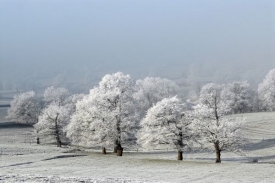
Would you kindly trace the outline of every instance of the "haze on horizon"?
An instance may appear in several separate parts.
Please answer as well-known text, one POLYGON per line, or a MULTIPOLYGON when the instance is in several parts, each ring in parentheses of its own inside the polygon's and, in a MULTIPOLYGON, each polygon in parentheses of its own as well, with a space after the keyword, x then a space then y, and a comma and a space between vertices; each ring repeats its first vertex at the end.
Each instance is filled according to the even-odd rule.
POLYGON ((264 75, 275 66, 275 2, 271 0, 227 0, 223 1, 213 0, 204 1, 194 0, 175 1, 161 0, 119 0, 115 1, 107 0, 42 0, 38 1, 32 0, 0 0, 0 82, 15 81, 22 82, 33 81, 47 75, 54 77, 62 76, 67 78, 74 77, 89 77, 96 80, 104 75, 112 72, 121 71, 131 75, 135 78, 150 76, 158 76, 172 78, 180 78, 185 77, 195 70, 197 74, 213 76, 225 75, 229 78, 238 79, 262 80, 264 75))

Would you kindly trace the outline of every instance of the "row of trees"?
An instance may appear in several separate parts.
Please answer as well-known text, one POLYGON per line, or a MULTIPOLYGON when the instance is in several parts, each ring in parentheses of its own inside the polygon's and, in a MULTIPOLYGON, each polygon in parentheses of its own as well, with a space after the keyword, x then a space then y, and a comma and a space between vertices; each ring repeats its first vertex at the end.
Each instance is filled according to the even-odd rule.
POLYGON ((61 147, 61 138, 65 137, 64 128, 69 124, 71 115, 75 110, 75 105, 77 101, 85 96, 82 94, 77 94, 71 95, 67 89, 63 88, 59 88, 49 87, 44 91, 44 95, 38 95, 31 91, 16 95, 11 103, 11 106, 8 110, 8 114, 6 118, 12 121, 29 125, 33 125, 38 135, 40 134, 50 139, 55 138, 57 143, 57 146, 61 147))
MULTIPOLYGON (((8 112, 8 118, 15 121, 33 124, 39 136, 43 135, 56 138, 57 147, 62 145, 61 139, 66 136, 72 144, 82 145, 96 147, 102 147, 106 153, 106 148, 114 147, 114 151, 122 152, 122 147, 141 146, 145 148, 167 147, 171 147, 178 149, 178 159, 182 161, 182 153, 184 149, 192 147, 194 143, 204 145, 211 145, 215 150, 217 163, 221 162, 220 155, 222 150, 237 150, 244 141, 241 131, 242 119, 234 119, 227 114, 246 112, 250 111, 255 101, 252 97, 248 82, 237 82, 226 85, 208 84, 202 87, 200 92, 195 99, 184 102, 183 97, 177 96, 178 92, 178 88, 176 84, 168 79, 154 78, 146 78, 142 80, 133 81, 130 76, 119 72, 111 75, 107 75, 103 77, 98 86, 93 88, 88 95, 70 95, 67 89, 50 87, 46 89, 43 96, 35 95, 35 92, 26 92, 15 97, 8 112)), ((266 110, 272 110, 271 105, 264 103, 270 101, 272 87, 267 87, 267 83, 271 80, 275 83, 275 70, 272 70, 267 76, 263 83, 259 85, 259 98, 266 110)))

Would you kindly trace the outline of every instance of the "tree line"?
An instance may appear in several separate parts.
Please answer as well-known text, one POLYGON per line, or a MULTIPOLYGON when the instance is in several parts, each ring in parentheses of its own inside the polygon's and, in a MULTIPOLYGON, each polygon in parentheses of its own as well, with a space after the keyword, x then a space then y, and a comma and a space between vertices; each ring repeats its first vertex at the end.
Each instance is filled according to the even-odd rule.
POLYGON ((263 82, 259 84, 258 91, 252 90, 248 82, 240 81, 227 84, 219 84, 211 83, 204 85, 196 96, 189 98, 180 93, 176 83, 167 79, 149 77, 134 81, 131 77, 120 72, 105 75, 96 87, 90 90, 89 94, 70 94, 68 90, 64 88, 47 87, 43 95, 39 95, 32 91, 26 92, 15 96, 8 111, 8 119, 20 123, 33 124, 37 137, 55 139, 57 147, 61 147, 65 138, 73 145, 79 145, 93 147, 101 147, 104 154, 108 148, 114 148, 114 152, 122 157, 123 147, 140 147, 148 149, 170 147, 176 148, 178 152, 178 160, 183 160, 183 151, 196 145, 211 147, 216 151, 216 162, 221 163, 221 152, 225 150, 237 151, 245 141, 242 131, 243 119, 234 117, 230 114, 242 113, 256 111, 275 111, 275 69, 269 72, 263 82))

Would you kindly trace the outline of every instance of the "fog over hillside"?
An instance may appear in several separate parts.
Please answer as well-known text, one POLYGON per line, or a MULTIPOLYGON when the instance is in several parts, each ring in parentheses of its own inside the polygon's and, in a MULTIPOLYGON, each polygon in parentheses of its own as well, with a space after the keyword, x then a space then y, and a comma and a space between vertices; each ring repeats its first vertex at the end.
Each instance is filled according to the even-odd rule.
POLYGON ((150 1, 146 0, 131 1, 123 0, 114 1, 108 0, 79 1, 73 0, 62 1, 46 0, 39 1, 1 0, 0 8, 0 89, 37 89, 52 85, 64 85, 72 90, 83 91, 87 92, 88 88, 92 88, 105 74, 120 71, 129 74, 135 79, 150 76, 166 77, 180 82, 183 79, 191 79, 195 82, 224 82, 238 80, 247 80, 253 84, 258 84, 268 72, 275 67, 275 17, 275 1, 263 0, 248 0, 240 1, 234 0, 218 1, 214 0, 204 1, 176 1, 154 0, 150 1))

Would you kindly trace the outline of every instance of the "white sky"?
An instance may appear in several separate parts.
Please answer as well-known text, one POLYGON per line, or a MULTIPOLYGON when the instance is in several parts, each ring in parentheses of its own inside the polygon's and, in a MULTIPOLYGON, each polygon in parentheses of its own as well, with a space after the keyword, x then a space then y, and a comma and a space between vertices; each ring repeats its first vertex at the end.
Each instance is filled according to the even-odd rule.
POLYGON ((143 73, 148 73, 151 68, 173 65, 178 69, 194 64, 204 65, 208 64, 223 67, 232 66, 232 68, 248 70, 265 65, 268 68, 275 65, 274 53, 275 43, 275 8, 273 0, 206 0, 177 0, 173 1, 163 0, 108 0, 23 0, 0 0, 0 72, 21 71, 33 72, 42 68, 45 71, 55 69, 61 70, 88 69, 92 70, 96 68, 104 70, 110 68, 131 72, 132 67, 143 73))

